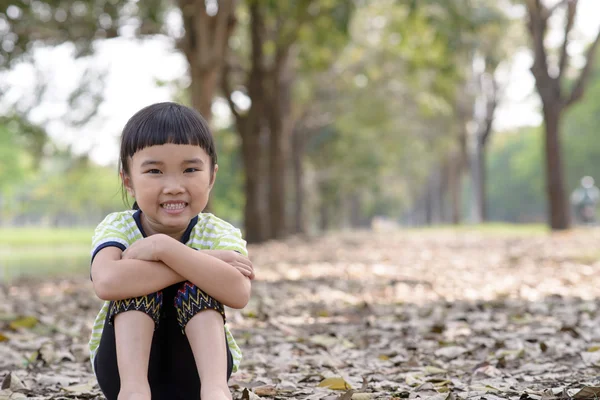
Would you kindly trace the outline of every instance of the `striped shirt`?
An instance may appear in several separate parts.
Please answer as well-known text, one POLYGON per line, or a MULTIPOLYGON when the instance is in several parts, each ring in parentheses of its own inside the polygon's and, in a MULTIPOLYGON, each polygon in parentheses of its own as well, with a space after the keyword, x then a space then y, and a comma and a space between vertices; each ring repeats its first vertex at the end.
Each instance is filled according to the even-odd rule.
MULTIPOLYGON (((247 256, 246 242, 242 238, 240 230, 223 220, 209 213, 203 213, 192 219, 181 240, 186 245, 198 250, 233 250, 247 256)), ((145 237, 141 223, 141 212, 137 210, 127 210, 129 211, 111 213, 96 227, 92 242, 92 259, 102 248, 114 246, 119 248, 123 251, 136 241, 145 237)), ((110 302, 105 301, 95 320, 89 345, 90 356, 93 368, 110 302)), ((237 372, 242 356, 241 351, 234 339, 226 323, 225 332, 230 351, 233 357, 233 372, 237 372)))

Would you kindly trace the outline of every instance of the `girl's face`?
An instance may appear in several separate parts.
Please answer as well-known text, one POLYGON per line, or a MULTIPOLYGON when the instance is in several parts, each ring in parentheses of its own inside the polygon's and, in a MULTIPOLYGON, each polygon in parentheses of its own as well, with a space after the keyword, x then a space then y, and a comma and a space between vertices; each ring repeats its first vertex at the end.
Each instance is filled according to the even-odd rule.
POLYGON ((211 175, 211 160, 205 150, 198 146, 192 145, 164 144, 144 148, 133 155, 129 160, 129 174, 123 173, 122 178, 128 193, 134 198, 142 212, 142 225, 147 235, 163 233, 179 239, 186 229, 191 219, 200 213, 206 207, 212 187, 214 183, 218 166, 215 165, 214 171, 211 175))

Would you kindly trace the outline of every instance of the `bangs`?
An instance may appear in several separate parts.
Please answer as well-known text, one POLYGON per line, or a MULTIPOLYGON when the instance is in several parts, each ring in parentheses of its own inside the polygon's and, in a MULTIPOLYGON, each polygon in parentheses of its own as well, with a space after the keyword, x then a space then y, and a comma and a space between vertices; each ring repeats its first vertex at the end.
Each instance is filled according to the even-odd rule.
POLYGON ((144 108, 134 115, 127 123, 123 131, 121 143, 121 157, 122 167, 126 167, 126 160, 137 152, 147 147, 158 145, 170 144, 193 145, 203 148, 211 158, 212 165, 216 164, 216 153, 213 139, 207 123, 198 112, 187 107, 174 103, 158 103, 144 108))

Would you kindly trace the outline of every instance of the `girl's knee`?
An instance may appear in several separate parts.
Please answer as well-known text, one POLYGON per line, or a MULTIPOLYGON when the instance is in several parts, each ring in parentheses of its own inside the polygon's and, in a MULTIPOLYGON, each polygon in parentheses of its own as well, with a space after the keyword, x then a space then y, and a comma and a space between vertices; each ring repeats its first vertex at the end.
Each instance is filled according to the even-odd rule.
POLYGON ((162 292, 160 291, 148 295, 127 299, 111 301, 109 308, 109 316, 108 321, 112 324, 116 315, 129 311, 139 311, 144 313, 151 317, 155 323, 155 326, 158 325, 162 306, 162 292))
POLYGON ((208 310, 213 310, 219 313, 222 317, 224 323, 226 318, 224 308, 222 304, 190 282, 184 282, 178 290, 174 300, 174 305, 177 311, 177 319, 183 333, 185 333, 185 327, 191 318, 192 318, 199 313, 208 310))

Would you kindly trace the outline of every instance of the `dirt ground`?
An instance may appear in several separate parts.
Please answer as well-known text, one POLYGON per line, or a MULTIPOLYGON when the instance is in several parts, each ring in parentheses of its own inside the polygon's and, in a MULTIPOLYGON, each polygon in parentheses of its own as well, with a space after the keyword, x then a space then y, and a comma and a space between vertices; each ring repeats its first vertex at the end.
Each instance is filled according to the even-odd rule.
MULTIPOLYGON (((597 299, 600 295, 600 229, 583 229, 565 233, 528 235, 491 232, 436 230, 335 233, 324 237, 273 242, 248 248, 259 275, 254 284, 251 302, 244 310, 228 310, 228 321, 244 355, 240 370, 229 381, 235 399, 384 399, 409 398, 460 399, 543 399, 596 398, 600 393, 600 329, 600 312, 597 299)), ((30 397, 41 399, 103 399, 95 383, 88 359, 87 343, 91 326, 102 302, 94 296, 89 279, 85 275, 43 282, 35 278, 0 287, 0 400, 30 397)))

